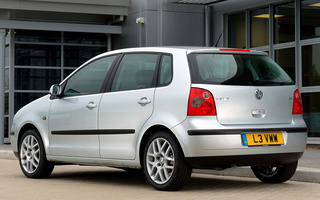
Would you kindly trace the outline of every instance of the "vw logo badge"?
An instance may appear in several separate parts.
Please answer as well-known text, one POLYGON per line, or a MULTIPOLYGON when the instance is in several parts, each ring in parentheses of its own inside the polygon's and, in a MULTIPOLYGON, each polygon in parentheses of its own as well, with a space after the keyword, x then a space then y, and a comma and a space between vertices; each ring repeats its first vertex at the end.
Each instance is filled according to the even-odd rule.
POLYGON ((257 89, 255 91, 255 97, 259 100, 261 100, 263 96, 263 92, 261 90, 257 89))

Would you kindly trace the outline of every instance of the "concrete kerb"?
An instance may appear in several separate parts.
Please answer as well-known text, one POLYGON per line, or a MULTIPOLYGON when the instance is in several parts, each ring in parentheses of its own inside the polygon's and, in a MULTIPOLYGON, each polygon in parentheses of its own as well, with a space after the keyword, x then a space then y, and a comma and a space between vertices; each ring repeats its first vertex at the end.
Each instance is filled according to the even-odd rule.
MULTIPOLYGON (((209 174, 223 176, 229 176, 242 177, 255 178, 254 174, 253 173, 250 168, 251 167, 236 167, 228 169, 219 171, 217 170, 204 170, 194 169, 193 172, 196 173, 209 174)), ((316 168, 298 167, 296 172, 294 176, 290 179, 293 181, 306 182, 316 183, 320 183, 320 168, 316 168)), ((15 160, 17 159, 12 151, 8 149, 0 149, 0 159, 10 159, 15 160)))

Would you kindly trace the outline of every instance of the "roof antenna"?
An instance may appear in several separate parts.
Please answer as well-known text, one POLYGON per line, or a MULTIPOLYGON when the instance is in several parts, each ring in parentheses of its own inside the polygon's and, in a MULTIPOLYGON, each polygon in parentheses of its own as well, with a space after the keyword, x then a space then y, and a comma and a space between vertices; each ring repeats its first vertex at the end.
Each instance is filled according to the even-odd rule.
MULTIPOLYGON (((213 47, 217 47, 218 44, 221 38, 224 31, 224 26, 222 26, 222 29, 217 41, 216 42, 213 47)), ((230 20, 231 15, 228 15, 226 26, 228 26, 229 18, 230 20)))

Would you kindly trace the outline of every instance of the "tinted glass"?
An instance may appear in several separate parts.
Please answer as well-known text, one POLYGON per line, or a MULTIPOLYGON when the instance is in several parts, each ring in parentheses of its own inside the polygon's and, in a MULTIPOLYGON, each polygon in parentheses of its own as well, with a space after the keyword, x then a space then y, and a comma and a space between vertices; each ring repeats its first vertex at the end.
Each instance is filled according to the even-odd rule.
POLYGON ((303 110, 303 116, 308 128, 308 136, 311 137, 320 137, 320 93, 308 93, 306 94, 302 94, 303 110))
POLYGON ((260 8, 262 9, 257 9, 250 12, 251 28, 250 26, 251 34, 251 47, 265 46, 269 44, 269 9, 267 8, 260 8))
POLYGON ((173 74, 172 65, 172 58, 171 56, 163 55, 162 58, 160 68, 159 82, 159 86, 163 86, 167 85, 171 82, 173 74))
POLYGON ((61 48, 60 46, 52 45, 45 45, 25 44, 15 44, 15 65, 26 66, 61 66, 61 48))
POLYGON ((130 90, 134 89, 151 88, 154 77, 158 56, 157 54, 128 54, 123 57, 117 70, 112 86, 111 91, 115 91, 130 90))
POLYGON ((320 37, 320 19, 319 21, 320 15, 320 0, 305 0, 301 1, 301 26, 300 31, 301 29, 301 39, 307 39, 320 37))
POLYGON ((8 115, 9 113, 9 93, 5 93, 5 113, 3 114, 8 115))
POLYGON ((100 47, 80 46, 65 46, 64 49, 64 66, 67 67, 78 67, 84 63, 91 58, 100 54, 107 51, 107 47, 100 47))
POLYGON ((280 65, 291 78, 293 80, 295 80, 295 48, 289 48, 287 49, 283 49, 274 51, 276 52, 275 57, 276 62, 280 65))
POLYGON ((51 87, 50 86, 61 81, 61 72, 60 70, 50 69, 36 69, 20 68, 16 68, 15 71, 15 89, 20 90, 47 90, 51 87))
POLYGON ((320 58, 319 54, 320 50, 320 44, 316 44, 312 45, 304 46, 302 48, 302 86, 319 86, 320 84, 320 58))
POLYGON ((287 42, 295 41, 295 7, 294 3, 287 3, 289 4, 278 5, 280 6, 275 6, 274 12, 275 12, 274 16, 275 44, 287 42))
POLYGON ((10 118, 6 117, 3 119, 5 120, 4 123, 4 138, 8 138, 9 134, 8 135, 9 131, 9 119, 10 118))
POLYGON ((31 30, 33 31, 27 30, 15 30, 15 34, 14 37, 15 41, 22 42, 37 42, 56 43, 60 43, 61 41, 61 32, 47 31, 39 31, 31 30))
POLYGON ((189 55, 191 66, 191 77, 193 83, 216 84, 225 85, 276 85, 293 84, 293 81, 291 79, 273 60, 266 56, 244 55, 218 54, 191 54, 189 55))
POLYGON ((228 25, 228 47, 237 48, 246 48, 246 17, 245 12, 240 12, 242 13, 233 14, 229 16, 228 25))
POLYGON ((84 33, 64 32, 64 41, 65 43, 82 44, 91 44, 106 45, 107 43, 107 36, 106 34, 88 33, 84 33))
POLYGON ((81 95, 99 93, 101 90, 102 85, 116 57, 117 56, 113 56, 109 57, 105 57, 90 63, 84 67, 76 73, 68 80, 66 85, 64 89, 64 95, 67 96, 81 95))

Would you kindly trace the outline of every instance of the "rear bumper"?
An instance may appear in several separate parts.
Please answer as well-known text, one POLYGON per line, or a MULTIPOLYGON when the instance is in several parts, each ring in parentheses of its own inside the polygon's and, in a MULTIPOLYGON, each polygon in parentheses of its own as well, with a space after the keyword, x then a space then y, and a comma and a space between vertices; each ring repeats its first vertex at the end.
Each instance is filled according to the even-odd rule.
POLYGON ((274 165, 278 165, 291 163, 295 162, 301 158, 303 154, 301 151, 296 153, 289 153, 267 154, 261 154, 247 155, 225 156, 202 157, 187 157, 186 159, 189 165, 194 168, 204 169, 223 168, 227 168, 235 166, 251 166, 274 165))
POLYGON ((251 125, 222 125, 213 117, 189 117, 182 123, 171 130, 176 134, 188 163, 195 168, 211 168, 220 167, 266 165, 276 165, 290 163, 294 162, 301 158, 306 147, 307 135, 307 129, 301 115, 293 118, 292 123, 288 124, 251 125), (284 144, 278 145, 250 146, 246 146, 242 138, 242 134, 249 133, 261 133, 270 133, 281 132, 283 137, 284 144))

